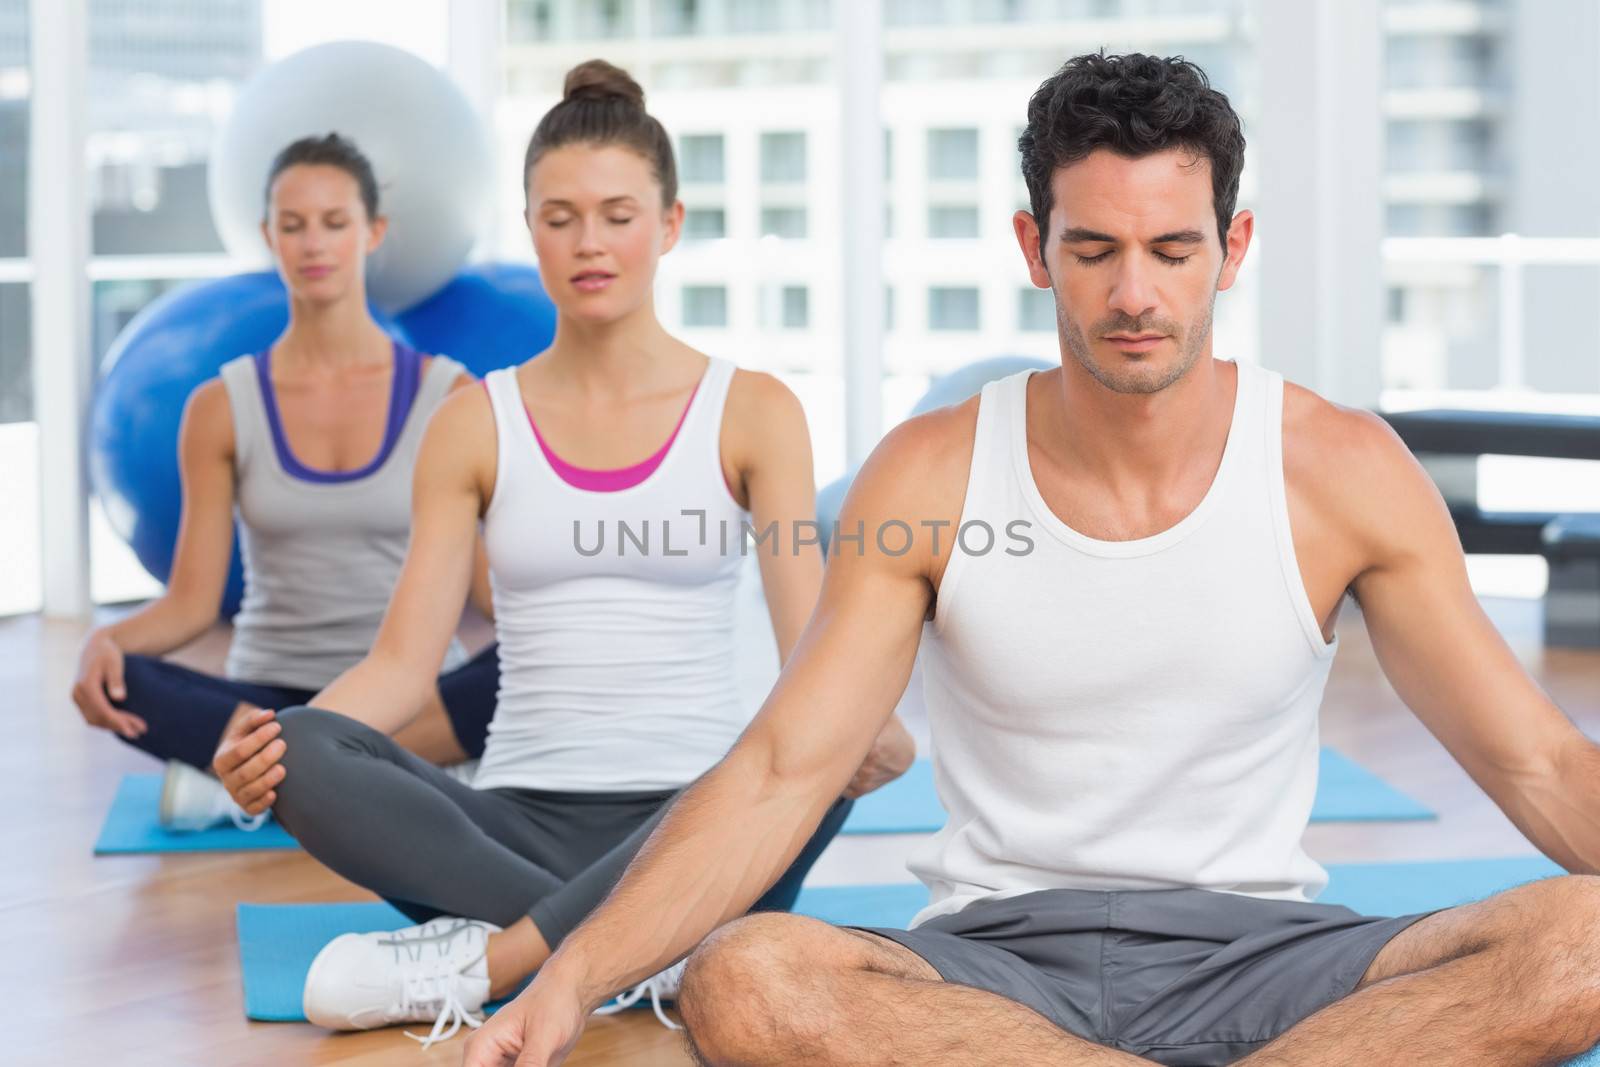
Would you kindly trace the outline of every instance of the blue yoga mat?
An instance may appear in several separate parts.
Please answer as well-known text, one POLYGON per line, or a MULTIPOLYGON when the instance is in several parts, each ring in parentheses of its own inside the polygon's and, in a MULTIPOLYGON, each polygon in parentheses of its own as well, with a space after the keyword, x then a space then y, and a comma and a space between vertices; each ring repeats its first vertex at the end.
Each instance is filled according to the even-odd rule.
POLYGON ((198 832, 173 833, 160 828, 158 816, 162 777, 158 774, 125 775, 119 786, 94 848, 95 854, 219 851, 299 848, 297 842, 280 826, 270 819, 256 831, 243 831, 230 824, 198 832))
MULTIPOLYGON (((1311 821, 1393 821, 1435 818, 1434 813, 1334 749, 1324 747, 1321 752, 1318 789, 1311 817, 1311 821)), ((923 833, 939 831, 947 820, 935 790, 931 761, 919 758, 905 775, 857 801, 841 832, 847 834, 923 833)))
MULTIPOLYGON (((304 1021, 301 1000, 305 977, 318 950, 342 933, 399 929, 412 922, 386 903, 342 903, 270 905, 242 903, 237 906, 237 922, 247 1017, 261 1021, 304 1021)), ((927 900, 926 890, 918 883, 903 885, 805 888, 794 910, 836 924, 902 927, 927 900)))
MULTIPOLYGON (((218 851, 297 848, 297 844, 287 832, 271 821, 255 832, 245 832, 231 826, 190 833, 169 833, 158 826, 157 813, 161 779, 159 775, 128 775, 123 779, 95 847, 96 854, 184 851, 218 851)), ((1433 818, 1435 814, 1334 749, 1322 749, 1319 784, 1311 821, 1415 820, 1433 818)), ((919 758, 905 775, 858 801, 840 832, 849 834, 924 833, 938 831, 946 818, 937 798, 930 761, 919 758)))
MULTIPOLYGON (((261 1021, 302 1021, 301 997, 305 976, 318 950, 341 933, 398 929, 410 921, 383 902, 344 904, 239 904, 237 918, 247 1016, 261 1021)), ((1519 884, 1560 873, 1558 866, 1542 858, 1393 864, 1363 864, 1330 866, 1330 884, 1320 901, 1347 905, 1364 914, 1402 915, 1464 903, 1519 884)), ((837 924, 903 928, 927 901, 927 891, 920 883, 804 889, 794 910, 837 924)), ((1600 1067, 1600 1057, 1593 1058, 1593 1067, 1600 1067)))

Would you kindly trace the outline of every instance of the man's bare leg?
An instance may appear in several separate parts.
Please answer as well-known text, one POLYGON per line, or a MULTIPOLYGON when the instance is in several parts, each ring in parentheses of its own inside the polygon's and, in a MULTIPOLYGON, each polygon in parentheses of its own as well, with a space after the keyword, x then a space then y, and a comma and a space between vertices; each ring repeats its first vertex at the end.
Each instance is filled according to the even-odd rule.
POLYGON ((1241 1067, 1308 1067, 1365 1063, 1502 1067, 1564 1063, 1600 1041, 1600 877, 1567 876, 1528 885, 1421 920, 1394 938, 1373 961, 1356 992, 1308 1018, 1241 1063, 1241 1067))
POLYGON ((1133 1067, 1150 1061, 1099 1046, 1067 1033, 1030 1008, 994 994, 943 982, 938 973, 915 953, 891 941, 792 915, 762 914, 740 920, 714 933, 691 958, 678 1003, 699 1061, 714 1067, 797 1063, 873 1067, 1047 1063, 1061 1067, 1133 1067))

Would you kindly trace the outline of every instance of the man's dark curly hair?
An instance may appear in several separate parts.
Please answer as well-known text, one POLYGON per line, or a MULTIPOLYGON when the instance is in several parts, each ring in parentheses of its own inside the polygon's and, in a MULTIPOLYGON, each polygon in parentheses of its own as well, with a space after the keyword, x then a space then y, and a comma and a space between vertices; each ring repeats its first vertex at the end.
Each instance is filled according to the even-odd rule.
POLYGON ((1240 122, 1225 95, 1211 87, 1204 71, 1180 57, 1165 58, 1136 53, 1109 56, 1099 52, 1071 58, 1036 90, 1028 104, 1028 123, 1018 141, 1022 171, 1043 246, 1053 202, 1051 179, 1057 169, 1082 160, 1101 147, 1134 159, 1177 147, 1209 160, 1219 237, 1226 248, 1226 236, 1235 208, 1246 146, 1240 122))

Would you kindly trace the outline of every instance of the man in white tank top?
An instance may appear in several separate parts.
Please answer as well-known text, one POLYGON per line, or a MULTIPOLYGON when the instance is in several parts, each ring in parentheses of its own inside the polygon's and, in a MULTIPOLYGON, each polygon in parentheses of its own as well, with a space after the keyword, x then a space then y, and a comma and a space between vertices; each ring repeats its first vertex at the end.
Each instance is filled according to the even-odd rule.
POLYGON ((1600 878, 1564 876, 1433 915, 1378 920, 1312 901, 1325 877, 1300 846, 1316 782, 1317 712, 1345 594, 1357 599, 1380 661, 1402 697, 1535 844, 1574 873, 1600 869, 1600 755, 1524 672, 1474 601, 1450 516, 1423 471, 1379 418, 1333 405, 1265 370, 1213 358, 1211 322, 1215 294, 1232 286, 1254 232, 1251 212, 1234 212, 1244 143, 1234 111, 1192 63, 1146 56, 1085 55, 1069 62, 1034 94, 1020 148, 1032 206, 1014 224, 1033 282, 1055 293, 1063 367, 991 383, 978 399, 916 418, 887 435, 846 500, 822 597, 798 650, 742 741, 674 806, 607 902, 565 941, 528 990, 472 1039, 467 1065, 555 1063, 576 1040, 590 1007, 677 959, 748 906, 788 863, 890 715, 922 646, 938 786, 951 821, 913 861, 932 899, 911 930, 843 930, 792 915, 741 918, 712 935, 689 961, 679 1004, 704 1062, 750 1064, 1490 1064, 1556 1063, 1590 1049, 1600 1032, 1600 878))

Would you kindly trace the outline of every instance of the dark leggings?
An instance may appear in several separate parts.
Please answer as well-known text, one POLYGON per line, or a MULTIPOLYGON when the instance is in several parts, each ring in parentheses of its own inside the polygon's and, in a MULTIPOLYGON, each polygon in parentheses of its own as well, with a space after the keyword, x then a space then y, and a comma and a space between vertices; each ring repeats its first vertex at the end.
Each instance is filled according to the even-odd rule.
MULTIPOLYGON (((346 716, 302 706, 282 712, 285 775, 273 813, 313 856, 346 878, 379 894, 419 923, 443 914, 481 919, 505 927, 528 915, 552 950, 602 900, 662 816, 674 793, 577 793, 519 789, 476 790, 401 748, 390 738, 346 716)), ((806 873, 843 823, 852 802, 836 802, 796 861, 753 910, 791 909, 806 873)))
MULTIPOLYGON (((149 727, 144 735, 128 743, 160 759, 181 761, 208 770, 227 723, 240 703, 277 710, 308 703, 316 691, 236 681, 205 674, 158 658, 129 654, 124 661, 125 698, 113 705, 142 718, 149 727)), ((464 664, 440 676, 437 685, 449 722, 461 747, 472 759, 481 756, 495 706, 498 683, 497 645, 492 644, 464 664)))

